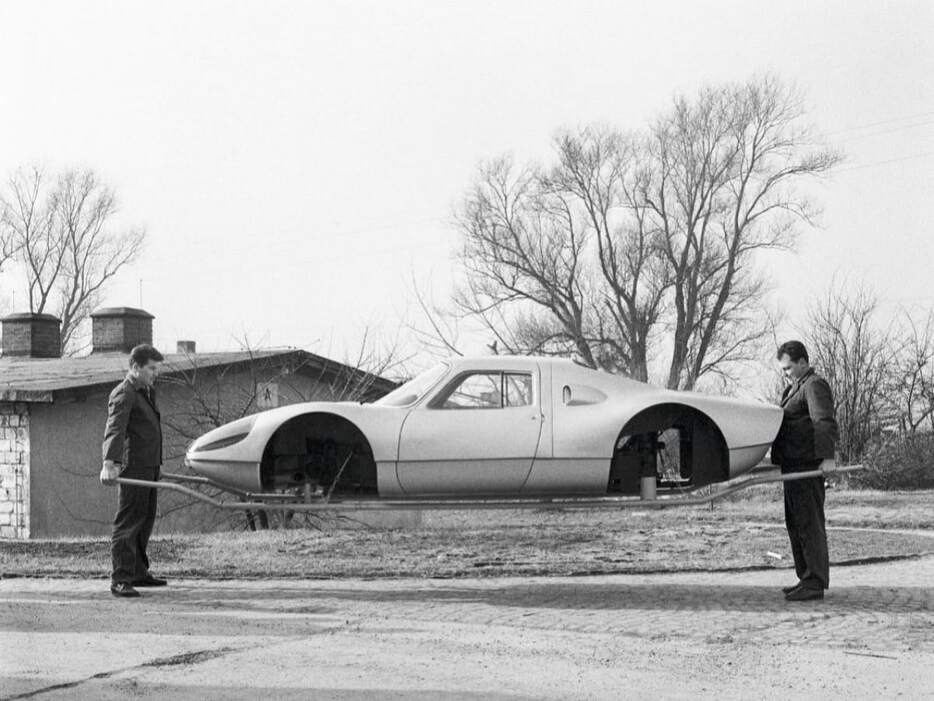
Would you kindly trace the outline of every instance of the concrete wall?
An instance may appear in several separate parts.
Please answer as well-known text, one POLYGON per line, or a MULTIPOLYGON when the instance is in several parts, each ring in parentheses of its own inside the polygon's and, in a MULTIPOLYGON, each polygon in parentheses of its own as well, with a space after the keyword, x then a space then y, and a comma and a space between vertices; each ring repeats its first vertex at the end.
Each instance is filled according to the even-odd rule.
POLYGON ((29 430, 30 418, 29 405, 24 403, 0 402, 0 537, 29 538, 31 523, 29 506, 30 502, 30 439, 29 430))
MULTIPOLYGON (((117 487, 103 487, 98 481, 101 459, 101 444, 107 413, 107 398, 111 388, 103 388, 78 400, 32 405, 29 420, 31 469, 29 475, 31 531, 25 537, 45 537, 108 534, 116 507, 117 487)), ((160 378, 157 385, 158 401, 163 420, 164 440, 164 471, 186 472, 182 464, 185 448, 193 439, 213 426, 234 419, 245 409, 253 390, 254 380, 270 383, 271 394, 279 405, 319 398, 328 395, 328 388, 298 373, 284 375, 273 364, 248 370, 199 370, 197 376, 160 378)), ((188 505, 190 501, 186 496, 163 491, 160 495, 158 532, 192 532, 244 527, 244 514, 223 512, 204 505, 188 505)), ((255 404, 247 413, 256 411, 255 404)))
POLYGON ((100 535, 108 531, 115 510, 116 488, 104 488, 98 480, 101 463, 101 442, 107 411, 107 390, 101 390, 80 401, 53 404, 37 403, 31 404, 30 441, 31 446, 30 499, 32 527, 30 537, 100 535))

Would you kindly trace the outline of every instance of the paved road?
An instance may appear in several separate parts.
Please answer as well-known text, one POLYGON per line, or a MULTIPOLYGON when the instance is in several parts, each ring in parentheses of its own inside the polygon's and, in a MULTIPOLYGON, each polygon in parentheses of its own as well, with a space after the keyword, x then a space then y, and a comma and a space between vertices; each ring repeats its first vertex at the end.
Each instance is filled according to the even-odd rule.
POLYGON ((788 604, 777 590, 789 574, 785 571, 552 578, 350 581, 177 581, 138 600, 112 600, 103 581, 9 579, 0 582, 0 698, 74 699, 161 698, 467 699, 696 697, 716 693, 719 698, 892 698, 934 698, 934 557, 835 569, 828 597, 823 603, 788 604))

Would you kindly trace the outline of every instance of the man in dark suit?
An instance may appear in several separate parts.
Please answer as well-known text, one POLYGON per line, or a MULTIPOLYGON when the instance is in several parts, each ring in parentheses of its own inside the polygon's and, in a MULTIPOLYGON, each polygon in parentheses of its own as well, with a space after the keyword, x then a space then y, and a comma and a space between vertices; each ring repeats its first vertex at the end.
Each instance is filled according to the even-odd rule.
MULTIPOLYGON (((816 373, 809 363, 806 347, 800 341, 789 341, 778 347, 777 358, 783 371, 792 382, 784 389, 781 402, 784 413, 781 427, 771 449, 772 463, 780 465, 783 474, 832 468, 834 464, 834 449, 838 432, 831 389, 827 381, 816 373)), ((787 601, 801 601, 822 599, 829 584, 829 560, 824 516, 825 482, 822 476, 784 482, 785 520, 799 583, 783 589, 787 601)))
MULTIPOLYGON (((130 356, 130 368, 126 378, 110 393, 103 445, 103 465, 99 479, 104 484, 114 484, 117 477, 154 481, 159 479, 162 460, 162 439, 161 422, 153 387, 163 356, 150 345, 139 345, 132 349, 130 356)), ((151 575, 146 550, 156 517, 157 488, 120 485, 118 509, 113 524, 111 594, 120 597, 138 597, 137 586, 164 586, 167 582, 151 575)))

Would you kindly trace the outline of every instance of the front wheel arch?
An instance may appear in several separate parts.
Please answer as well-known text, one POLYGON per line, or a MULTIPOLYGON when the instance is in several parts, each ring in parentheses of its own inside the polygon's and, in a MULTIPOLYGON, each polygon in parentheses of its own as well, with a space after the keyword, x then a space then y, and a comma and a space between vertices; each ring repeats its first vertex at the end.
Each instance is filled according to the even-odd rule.
POLYGON ((371 495, 377 493, 377 470, 370 442, 358 426, 347 418, 328 412, 313 412, 292 417, 281 424, 271 435, 264 450, 260 470, 261 483, 264 490, 273 490, 305 487, 338 494, 371 495))

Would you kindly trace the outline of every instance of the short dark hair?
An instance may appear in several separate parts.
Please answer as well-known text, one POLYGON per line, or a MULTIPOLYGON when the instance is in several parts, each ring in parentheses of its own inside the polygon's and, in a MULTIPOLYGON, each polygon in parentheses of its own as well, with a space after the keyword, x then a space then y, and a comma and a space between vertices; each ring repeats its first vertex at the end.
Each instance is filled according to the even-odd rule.
POLYGON ((147 344, 140 344, 131 349, 129 361, 131 366, 134 364, 140 367, 144 367, 151 361, 162 362, 164 359, 163 355, 155 348, 151 345, 147 344))
POLYGON ((802 342, 795 340, 782 343, 778 348, 776 358, 780 360, 783 355, 788 355, 792 362, 799 362, 802 358, 809 363, 809 358, 807 350, 802 342))

